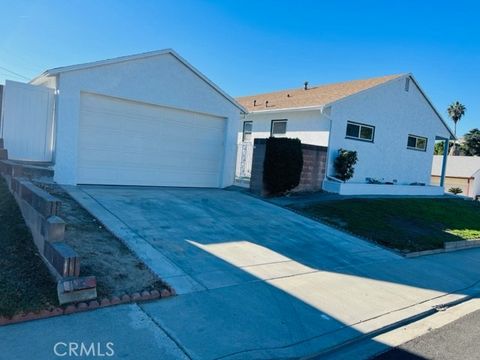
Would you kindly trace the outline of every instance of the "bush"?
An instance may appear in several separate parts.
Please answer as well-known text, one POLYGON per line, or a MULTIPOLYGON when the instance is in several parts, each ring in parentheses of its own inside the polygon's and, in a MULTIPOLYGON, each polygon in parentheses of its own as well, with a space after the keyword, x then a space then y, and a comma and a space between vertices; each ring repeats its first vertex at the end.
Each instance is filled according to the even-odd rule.
POLYGON ((453 187, 449 189, 448 192, 453 193, 451 194, 457 195, 463 193, 463 190, 461 188, 457 187, 453 187))
POLYGON ((351 151, 343 149, 339 149, 338 157, 335 159, 334 166, 336 173, 336 177, 342 181, 346 181, 353 177, 354 171, 354 165, 358 162, 357 151, 351 151))
POLYGON ((272 137, 266 140, 266 147, 264 165, 263 181, 266 189, 270 194, 282 194, 298 186, 303 166, 303 155, 300 139, 282 138, 276 138, 272 137))

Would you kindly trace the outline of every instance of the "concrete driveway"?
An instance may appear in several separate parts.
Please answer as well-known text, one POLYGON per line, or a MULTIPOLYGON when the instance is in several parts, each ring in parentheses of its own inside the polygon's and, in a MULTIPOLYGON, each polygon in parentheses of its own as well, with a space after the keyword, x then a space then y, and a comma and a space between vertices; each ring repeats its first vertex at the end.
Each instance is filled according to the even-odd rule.
POLYGON ((354 338, 429 311, 435 306, 462 299, 478 291, 480 276, 480 251, 474 250, 406 260, 391 252, 276 206, 234 191, 207 189, 182 189, 84 186, 66 189, 85 207, 126 243, 163 279, 170 283, 181 296, 139 306, 182 350, 188 357, 196 359, 247 358, 275 358, 303 356, 324 351, 354 338))
POLYGON ((398 259, 397 255, 376 246, 307 219, 291 212, 237 192, 211 189, 152 188, 82 186, 79 190, 84 205, 139 253, 145 252, 161 254, 165 259, 143 257, 147 262, 163 279, 172 284, 180 294, 263 280, 292 276, 322 270, 333 270, 366 263, 398 259))

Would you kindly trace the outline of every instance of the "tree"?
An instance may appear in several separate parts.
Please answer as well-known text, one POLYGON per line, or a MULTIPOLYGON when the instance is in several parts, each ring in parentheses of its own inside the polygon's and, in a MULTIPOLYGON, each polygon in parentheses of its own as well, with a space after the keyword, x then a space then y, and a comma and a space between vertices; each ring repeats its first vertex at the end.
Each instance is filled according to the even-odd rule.
POLYGON ((457 187, 453 187, 448 190, 448 191, 453 194, 456 195, 463 193, 463 190, 461 188, 457 187))
POLYGON ((465 155, 472 156, 480 156, 480 130, 476 128, 474 128, 464 135, 464 142, 462 145, 462 149, 465 154, 465 155))
MULTIPOLYGON (((456 101, 449 106, 447 110, 449 116, 452 120, 454 123, 454 134, 456 137, 456 130, 457 124, 463 116, 465 114, 466 108, 464 105, 457 101, 456 101)), ((454 144, 450 152, 450 155, 456 155, 456 140, 455 138, 454 143, 454 144)))
MULTIPOLYGON (((435 143, 434 148, 434 155, 443 155, 444 151, 444 141, 440 141, 440 142, 435 143)), ((453 143, 449 143, 449 153, 453 145, 453 143)))
POLYGON ((353 177, 354 171, 354 165, 358 162, 357 151, 351 151, 343 149, 339 149, 338 155, 334 163, 334 167, 336 171, 336 177, 342 181, 346 181, 353 177))

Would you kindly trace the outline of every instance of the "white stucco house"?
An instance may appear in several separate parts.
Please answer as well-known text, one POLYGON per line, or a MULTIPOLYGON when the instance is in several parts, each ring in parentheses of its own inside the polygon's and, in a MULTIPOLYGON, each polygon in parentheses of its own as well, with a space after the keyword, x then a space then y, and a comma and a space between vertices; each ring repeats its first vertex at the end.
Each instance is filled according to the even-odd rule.
MULTIPOLYGON (((445 191, 447 191, 451 188, 459 188, 463 191, 460 195, 470 197, 475 199, 480 196, 480 157, 476 156, 448 156, 447 164, 444 183, 445 191)), ((431 177, 431 183, 438 186, 441 180, 443 156, 435 155, 433 161, 431 177)))
POLYGON ((6 81, 3 93, 1 125, 0 131, 11 160, 51 162, 54 169, 54 180, 61 184, 92 184, 207 187, 225 187, 233 184, 236 158, 236 142, 241 114, 246 110, 173 50, 168 49, 48 70, 28 83, 6 81))
POLYGON ((435 140, 449 142, 455 136, 410 73, 324 85, 299 88, 236 98, 248 110, 238 135, 237 177, 244 178, 249 176, 252 144, 254 139, 280 136, 299 138, 303 143, 328 147, 326 177, 323 183, 323 190, 345 194, 387 194, 438 195, 443 193, 444 169, 441 173, 441 186, 430 186, 430 180, 435 140), (340 148, 357 151, 358 159, 353 178, 345 183, 335 178, 334 161, 340 148), (367 183, 368 178, 395 185, 367 183))

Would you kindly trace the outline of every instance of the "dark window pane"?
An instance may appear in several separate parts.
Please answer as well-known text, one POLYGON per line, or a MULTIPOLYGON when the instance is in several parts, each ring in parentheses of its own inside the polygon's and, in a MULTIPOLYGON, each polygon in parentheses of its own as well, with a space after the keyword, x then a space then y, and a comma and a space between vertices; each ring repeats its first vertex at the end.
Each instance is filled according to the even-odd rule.
POLYGON ((252 138, 252 124, 254 124, 250 121, 246 121, 244 122, 243 131, 243 141, 250 141, 252 138))
POLYGON ((373 128, 367 127, 362 126, 360 132, 360 138, 363 139, 369 140, 373 140, 373 128))
POLYGON ((416 146, 418 149, 425 150, 426 148, 426 139, 422 138, 417 138, 416 146))
POLYGON ((276 121, 278 122, 273 122, 272 127, 272 135, 281 135, 286 134, 286 128, 287 124, 286 121, 276 121))
POLYGON ((348 122, 347 127, 346 135, 350 137, 354 137, 358 138, 359 136, 360 127, 361 126, 349 123, 348 122))
POLYGON ((416 146, 416 138, 411 136, 410 137, 409 135, 408 140, 407 146, 410 147, 415 148, 416 146))

